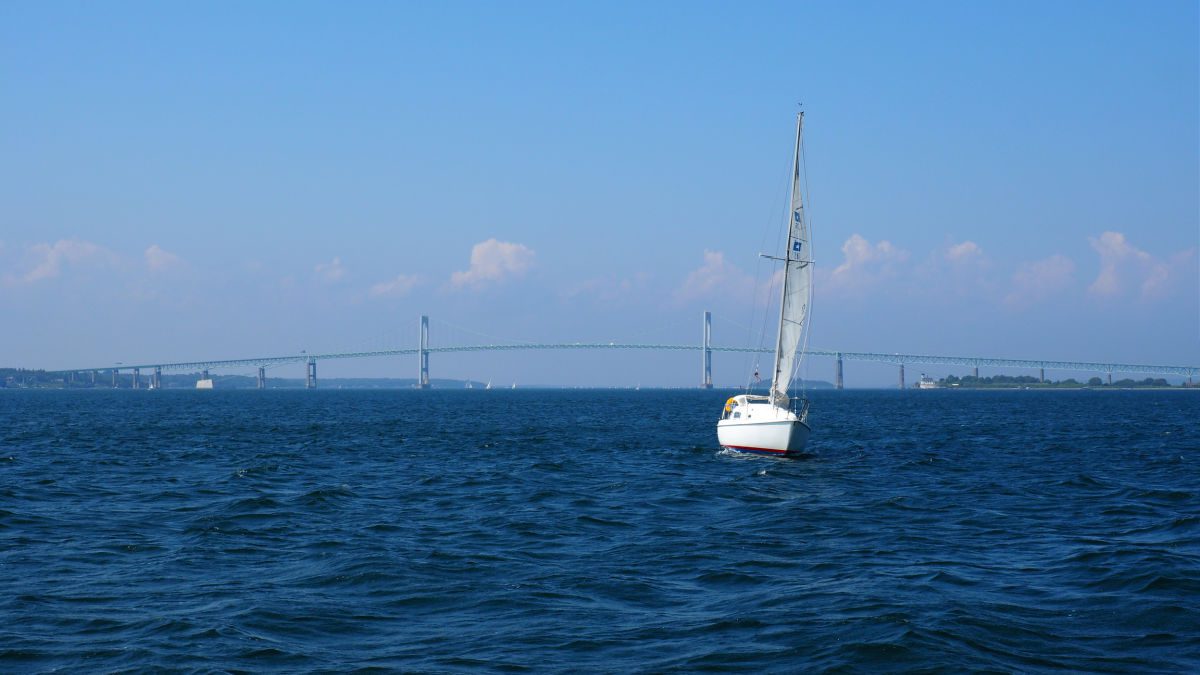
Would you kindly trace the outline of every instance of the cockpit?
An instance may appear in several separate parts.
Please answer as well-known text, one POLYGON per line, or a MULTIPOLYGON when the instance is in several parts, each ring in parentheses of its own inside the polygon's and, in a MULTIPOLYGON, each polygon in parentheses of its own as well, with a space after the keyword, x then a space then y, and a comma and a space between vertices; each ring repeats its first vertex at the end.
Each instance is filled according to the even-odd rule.
POLYGON ((726 402, 721 419, 733 419, 741 417, 741 411, 739 410, 740 404, 738 400, 739 397, 730 397, 726 402))
MULTIPOLYGON (((751 413, 756 412, 751 406, 757 404, 761 405, 764 404, 769 405, 770 397, 753 395, 738 395, 729 398, 726 402, 721 418, 722 420, 748 418, 752 416, 751 413)), ((763 410, 756 410, 761 413, 763 410)))

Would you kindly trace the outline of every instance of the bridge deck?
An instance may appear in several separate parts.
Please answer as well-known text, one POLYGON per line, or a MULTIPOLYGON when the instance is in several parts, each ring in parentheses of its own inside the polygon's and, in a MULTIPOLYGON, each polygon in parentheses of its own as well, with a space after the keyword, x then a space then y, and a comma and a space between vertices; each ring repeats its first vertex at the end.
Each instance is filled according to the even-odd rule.
MULTIPOLYGON (((1037 368, 1052 370, 1192 376, 1200 374, 1200 366, 1159 365, 954 356, 859 352, 811 349, 804 352, 808 356, 830 357, 844 360, 876 362, 896 365, 917 364, 955 365, 968 367, 1037 368)), ((286 355, 238 359, 220 359, 138 364, 46 371, 50 374, 64 374, 84 372, 159 368, 163 370, 186 371, 229 368, 268 367, 308 361, 416 355, 421 351, 416 347, 373 351, 286 355)), ((636 344, 609 343, 506 344, 429 347, 427 353, 546 350, 640 350, 663 351, 704 351, 703 345, 636 344)), ((773 349, 710 346, 711 352, 773 353, 773 349)))

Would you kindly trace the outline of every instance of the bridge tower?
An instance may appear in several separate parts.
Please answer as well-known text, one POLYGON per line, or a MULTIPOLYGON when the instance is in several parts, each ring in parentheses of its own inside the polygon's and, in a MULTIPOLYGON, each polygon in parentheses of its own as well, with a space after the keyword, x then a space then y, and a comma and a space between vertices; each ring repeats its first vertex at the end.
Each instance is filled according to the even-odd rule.
POLYGON ((899 389, 905 389, 905 383, 904 364, 900 362, 899 367, 899 389))
POLYGON ((707 389, 713 389, 711 370, 712 359, 711 340, 711 311, 704 311, 703 316, 703 371, 702 388, 707 389))
POLYGON ((316 369, 316 362, 315 358, 309 357, 306 366, 306 389, 312 389, 316 387, 316 380, 317 376, 316 369))
POLYGON ((256 387, 258 389, 265 389, 265 367, 259 365, 257 374, 256 387))
POLYGON ((842 353, 838 352, 836 355, 835 378, 835 387, 838 391, 843 389, 843 362, 842 353))
POLYGON ((421 389, 430 389, 428 341, 429 333, 428 316, 423 314, 420 318, 419 372, 418 387, 421 389))
POLYGON ((112 376, 112 388, 119 388, 119 373, 118 369, 114 368, 111 372, 112 376))
POLYGON ((162 366, 155 366, 152 378, 152 388, 156 389, 160 389, 162 385, 161 378, 162 366))

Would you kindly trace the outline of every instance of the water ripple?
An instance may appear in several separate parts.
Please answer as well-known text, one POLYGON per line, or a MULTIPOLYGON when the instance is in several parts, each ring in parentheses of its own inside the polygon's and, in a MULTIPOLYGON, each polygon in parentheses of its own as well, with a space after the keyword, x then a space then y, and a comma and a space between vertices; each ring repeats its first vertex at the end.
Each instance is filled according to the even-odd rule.
POLYGON ((256 392, 0 391, 0 670, 529 671, 741 672, 990 670, 1196 672, 1200 665, 1200 482, 1194 438, 1200 399, 1192 392, 816 392, 813 404, 813 454, 799 461, 747 457, 715 448, 714 419, 725 392, 256 392))

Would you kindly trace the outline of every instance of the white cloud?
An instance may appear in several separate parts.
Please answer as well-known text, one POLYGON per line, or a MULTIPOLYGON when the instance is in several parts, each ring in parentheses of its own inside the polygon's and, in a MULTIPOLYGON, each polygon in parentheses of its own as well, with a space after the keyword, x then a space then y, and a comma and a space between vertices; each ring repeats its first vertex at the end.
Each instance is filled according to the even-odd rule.
POLYGON ((709 299, 716 295, 749 297, 753 292, 754 280, 746 273, 726 260, 723 252, 706 250, 703 254, 705 264, 689 273, 674 295, 676 301, 682 303, 700 299, 709 299))
POLYGON ((971 241, 965 241, 961 243, 948 246, 944 253, 944 258, 949 262, 956 265, 965 265, 977 262, 981 260, 983 256, 983 250, 979 245, 971 241))
POLYGON ((507 278, 521 276, 533 265, 535 252, 522 244, 502 242, 493 238, 477 244, 472 249, 469 270, 454 272, 451 277, 451 285, 456 288, 467 286, 480 287, 489 282, 500 282, 507 278))
POLYGON ((314 271, 325 283, 334 283, 340 280, 345 274, 345 269, 340 260, 340 257, 334 257, 329 263, 320 263, 315 266, 314 271))
POLYGON ((43 243, 32 246, 27 251, 33 262, 32 269, 20 278, 21 282, 29 284, 58 277, 66 265, 73 265, 90 261, 112 263, 116 262, 116 256, 110 251, 93 243, 74 239, 56 241, 54 244, 43 243))
POLYGON ((974 301, 996 297, 998 285, 992 274, 994 266, 982 247, 974 241, 966 240, 956 243, 948 240, 943 246, 932 251, 918 264, 913 266, 910 273, 912 280, 911 291, 944 301, 960 301, 969 298, 974 301))
POLYGON ((151 272, 162 272, 178 266, 183 262, 178 256, 163 249, 156 244, 153 244, 145 250, 144 255, 145 261, 148 268, 151 272))
POLYGON ((844 261, 832 271, 829 278, 830 286, 834 288, 863 289, 880 280, 893 276, 897 265, 907 260, 910 253, 894 246, 891 242, 883 240, 873 245, 856 232, 842 246, 844 261))
POLYGON ((422 281, 418 275, 408 275, 400 274, 392 280, 381 282, 372 286, 369 293, 372 297, 398 297, 406 295, 422 281))
POLYGON ((713 300, 719 298, 730 298, 739 299, 744 302, 767 303, 778 301, 778 292, 783 280, 783 269, 776 269, 757 285, 755 277, 726 260, 724 252, 704 250, 704 265, 689 273, 680 286, 675 290, 673 295, 676 303, 682 304, 697 300, 713 300))
POLYGON ((1032 305, 1067 288, 1072 282, 1075 266, 1072 260, 1060 254, 1055 254, 1045 259, 1022 264, 1012 276, 1012 289, 1004 299, 1004 303, 1011 308, 1021 309, 1032 305))
POLYGON ((1109 231, 1103 233, 1097 238, 1089 238, 1089 242, 1100 258, 1100 273, 1088 288, 1088 293, 1095 297, 1105 298, 1123 295, 1135 285, 1143 300, 1162 296, 1167 290, 1175 268, 1190 256, 1190 251, 1181 252, 1170 261, 1164 261, 1130 244, 1122 233, 1109 231))

